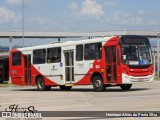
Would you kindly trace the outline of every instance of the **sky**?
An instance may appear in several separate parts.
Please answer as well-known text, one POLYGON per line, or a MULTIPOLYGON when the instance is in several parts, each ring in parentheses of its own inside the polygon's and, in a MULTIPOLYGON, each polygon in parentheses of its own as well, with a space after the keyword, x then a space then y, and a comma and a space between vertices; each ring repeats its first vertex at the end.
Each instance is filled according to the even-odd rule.
MULTIPOLYGON (((145 30, 160 31, 160 0, 24 0, 24 9, 22 0, 0 0, 0 31, 19 31, 23 30, 23 17, 24 19, 24 31, 41 31, 45 32, 49 31, 56 32, 90 32, 101 31, 124 30, 145 30)), ((50 43, 53 39, 41 40, 31 40, 25 39, 25 45, 29 46, 31 45, 44 44, 50 43)), ((22 45, 22 40, 14 40, 14 45, 22 45)), ((7 45, 8 41, 6 40, 3 45, 7 45)), ((0 39, 0 44, 2 41, 0 39)))

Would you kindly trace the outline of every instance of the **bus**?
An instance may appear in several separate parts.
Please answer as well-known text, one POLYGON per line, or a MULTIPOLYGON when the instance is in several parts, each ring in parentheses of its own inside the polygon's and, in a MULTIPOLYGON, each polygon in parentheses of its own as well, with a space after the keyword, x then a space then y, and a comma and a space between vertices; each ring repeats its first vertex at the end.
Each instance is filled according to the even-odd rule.
POLYGON ((9 58, 2 58, 4 59, 0 59, 0 83, 4 83, 2 82, 7 81, 9 80, 9 58))
POLYGON ((28 85, 37 86, 38 90, 49 90, 53 87, 59 86, 61 90, 69 90, 75 85, 93 85, 93 89, 96 91, 104 91, 106 87, 115 86, 119 86, 123 90, 129 90, 132 86, 132 84, 137 83, 148 82, 152 82, 154 78, 154 72, 152 55, 150 43, 147 37, 132 35, 122 35, 120 36, 102 37, 98 38, 90 39, 75 41, 69 41, 37 46, 22 48, 12 49, 10 52, 10 76, 13 84, 24 86, 24 85, 28 85))

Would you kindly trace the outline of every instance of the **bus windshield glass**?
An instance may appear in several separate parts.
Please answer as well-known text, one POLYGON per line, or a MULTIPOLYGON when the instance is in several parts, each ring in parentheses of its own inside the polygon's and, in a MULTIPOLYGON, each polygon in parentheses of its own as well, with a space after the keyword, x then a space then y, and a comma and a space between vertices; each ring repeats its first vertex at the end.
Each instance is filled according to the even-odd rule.
POLYGON ((153 64, 152 63, 151 51, 150 46, 146 45, 125 45, 127 44, 121 46, 122 54, 122 63, 127 65, 136 66, 140 66, 153 64))

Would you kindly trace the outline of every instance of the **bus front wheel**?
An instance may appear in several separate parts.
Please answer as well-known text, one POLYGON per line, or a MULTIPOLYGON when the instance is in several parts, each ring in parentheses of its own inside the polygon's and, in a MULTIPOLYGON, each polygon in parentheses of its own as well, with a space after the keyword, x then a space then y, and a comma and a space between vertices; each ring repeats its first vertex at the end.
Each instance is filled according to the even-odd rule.
POLYGON ((51 88, 51 86, 45 86, 45 83, 42 77, 38 77, 37 82, 37 86, 38 90, 43 91, 49 91, 51 88))
POLYGON ((106 87, 105 86, 103 83, 102 77, 98 75, 93 78, 93 82, 91 83, 93 83, 93 87, 95 91, 100 92, 100 91, 104 91, 106 87))
POLYGON ((121 84, 120 86, 122 90, 129 90, 132 86, 132 84, 121 84))

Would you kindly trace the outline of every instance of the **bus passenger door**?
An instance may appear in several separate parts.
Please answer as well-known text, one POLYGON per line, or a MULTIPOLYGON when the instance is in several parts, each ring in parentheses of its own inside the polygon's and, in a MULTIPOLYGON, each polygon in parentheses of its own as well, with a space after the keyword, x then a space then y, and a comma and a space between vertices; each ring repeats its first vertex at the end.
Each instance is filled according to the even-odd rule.
POLYGON ((117 71, 116 56, 116 46, 107 46, 106 49, 106 75, 107 83, 116 83, 117 81, 117 71))
POLYGON ((72 50, 66 50, 68 51, 64 51, 65 63, 65 83, 74 83, 74 51, 72 50))
POLYGON ((25 85, 31 85, 31 55, 24 55, 24 65, 25 63, 24 67, 25 66, 24 70, 25 74, 24 72, 25 78, 25 85))

